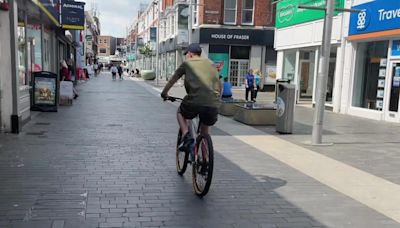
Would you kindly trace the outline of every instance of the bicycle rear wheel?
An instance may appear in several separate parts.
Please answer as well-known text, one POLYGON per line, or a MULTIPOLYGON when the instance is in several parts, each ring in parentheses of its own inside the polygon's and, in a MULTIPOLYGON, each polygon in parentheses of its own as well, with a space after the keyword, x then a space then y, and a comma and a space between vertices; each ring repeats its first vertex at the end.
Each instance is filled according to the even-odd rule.
POLYGON ((211 184, 213 171, 213 166, 214 154, 212 141, 210 135, 199 135, 196 140, 197 144, 196 143, 197 151, 197 156, 196 160, 192 166, 192 177, 193 187, 196 195, 201 196, 199 197, 205 196, 208 192, 211 184))
POLYGON ((177 171, 179 175, 183 175, 185 172, 187 168, 188 160, 188 155, 190 155, 186 152, 183 152, 179 150, 179 145, 181 144, 181 140, 183 140, 182 133, 180 129, 177 137, 176 154, 176 165, 177 171))

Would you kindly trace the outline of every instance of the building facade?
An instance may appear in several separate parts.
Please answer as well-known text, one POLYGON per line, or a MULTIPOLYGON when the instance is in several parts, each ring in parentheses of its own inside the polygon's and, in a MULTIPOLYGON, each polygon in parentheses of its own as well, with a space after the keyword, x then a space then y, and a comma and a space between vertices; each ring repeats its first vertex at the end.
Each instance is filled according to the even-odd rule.
POLYGON ((265 83, 269 82, 268 77, 274 77, 272 73, 269 75, 269 69, 276 67, 276 55, 273 47, 274 41, 274 18, 272 1, 267 0, 263 1, 249 0, 203 0, 181 1, 172 1, 164 0, 162 3, 162 16, 160 20, 160 48, 161 76, 169 76, 184 59, 182 52, 189 44, 193 42, 200 43, 203 51, 203 56, 212 60, 221 70, 221 75, 228 78, 233 86, 244 86, 244 77, 249 69, 258 70, 266 77, 265 83))
MULTIPOLYGON (((296 85, 296 102, 314 104, 315 102, 316 84, 320 54, 320 50, 323 36, 323 19, 325 15, 323 11, 302 9, 297 7, 305 1, 297 0, 285 0, 277 4, 276 19, 275 49, 278 51, 277 62, 277 78, 290 80, 292 84, 296 85)), ((328 84, 326 94, 326 108, 336 111, 340 110, 342 80, 343 70, 343 58, 345 54, 345 38, 346 33, 345 29, 347 20, 346 14, 340 13, 335 13, 333 24, 331 46, 332 44, 329 68, 328 79, 328 84)), ((335 8, 343 8, 345 5, 345 0, 336 0, 335 8)), ((313 2, 313 6, 325 6, 325 0, 317 0, 313 2)))
POLYGON ((341 112, 344 113, 374 119, 400 123, 399 103, 400 85, 400 19, 397 14, 400 9, 400 1, 394 0, 358 0, 353 2, 349 7, 361 10, 361 12, 351 13, 348 17, 346 41, 346 54, 344 60, 343 84, 341 106, 341 112))
POLYGON ((82 59, 82 65, 85 66, 88 64, 92 64, 95 63, 98 55, 98 48, 100 32, 100 24, 99 20, 97 16, 97 12, 93 10, 89 11, 85 11, 85 26, 84 35, 85 43, 84 56, 82 59))
POLYGON ((117 42, 116 43, 116 38, 111 36, 99 36, 98 39, 98 52, 97 50, 98 56, 106 56, 115 55, 116 48, 117 42))
MULTIPOLYGON (((33 81, 33 74, 37 72, 46 71, 59 75, 60 64, 60 61, 67 60, 72 64, 76 63, 76 49, 78 45, 76 38, 78 33, 75 29, 81 29, 80 21, 83 16, 84 4, 72 1, 65 5, 61 6, 65 16, 74 11, 75 17, 69 17, 79 24, 60 24, 59 18, 59 5, 53 3, 49 0, 28 1, 18 0, 10 0, 8 3, 8 10, 0 10, 0 17, 1 21, 0 30, 0 54, 1 52, 0 63, 1 70, 0 77, 0 86, 1 94, 0 102, 1 130, 5 132, 19 133, 24 125, 31 119, 31 108, 33 103, 39 101, 32 99, 34 93, 31 88, 36 81, 33 81), (68 9, 71 5, 74 9, 68 9)), ((59 80, 59 76, 56 83, 47 88, 51 90, 53 104, 57 106, 58 102, 54 97, 59 80)), ((68 23, 68 20, 63 20, 68 23)))

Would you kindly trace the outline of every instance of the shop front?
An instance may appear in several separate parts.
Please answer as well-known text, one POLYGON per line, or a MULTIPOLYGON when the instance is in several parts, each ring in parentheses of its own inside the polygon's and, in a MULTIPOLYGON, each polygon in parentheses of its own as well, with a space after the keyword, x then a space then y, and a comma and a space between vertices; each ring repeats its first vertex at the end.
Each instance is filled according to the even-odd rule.
MULTIPOLYGON (((277 7, 276 20, 275 48, 278 52, 277 67, 277 78, 288 80, 296 86, 296 103, 315 104, 316 84, 320 54, 320 48, 322 43, 323 21, 324 14, 322 11, 301 9, 297 6, 307 4, 307 1, 295 0, 287 0, 278 3, 277 7)), ((340 105, 340 95, 342 67, 343 65, 341 60, 344 55, 342 25, 344 21, 343 15, 336 12, 334 17, 331 44, 331 49, 326 96, 326 109, 339 111, 340 105)), ((343 8, 345 3, 343 0, 335 0, 336 8, 343 8)), ((325 4, 325 0, 317 0, 312 4, 316 6, 325 4)))
POLYGON ((400 97, 400 17, 397 16, 400 11, 400 1, 396 0, 378 0, 352 7, 363 11, 356 13, 352 13, 350 20, 349 36, 346 38, 354 51, 348 54, 354 53, 353 62, 350 73, 349 88, 347 92, 349 98, 348 103, 348 113, 354 115, 380 120, 395 122, 400 122, 399 95, 400 97))
POLYGON ((204 55, 214 62, 215 66, 220 69, 220 75, 225 78, 226 76, 233 86, 244 86, 244 79, 249 69, 257 70, 261 71, 263 75, 266 75, 266 54, 268 48, 272 50, 274 35, 274 30, 246 29, 213 28, 198 28, 194 34, 194 38, 195 42, 199 42, 202 47, 204 55))

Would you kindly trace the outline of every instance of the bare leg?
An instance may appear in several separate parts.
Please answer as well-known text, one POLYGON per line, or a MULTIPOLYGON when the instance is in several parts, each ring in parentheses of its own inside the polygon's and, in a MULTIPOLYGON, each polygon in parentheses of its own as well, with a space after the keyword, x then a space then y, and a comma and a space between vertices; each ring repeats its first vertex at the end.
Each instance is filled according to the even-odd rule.
POLYGON ((209 135, 209 126, 202 124, 200 128, 200 133, 203 135, 209 135))
POLYGON ((180 114, 178 109, 177 116, 178 123, 179 125, 182 133, 182 137, 183 136, 188 133, 188 125, 186 119, 182 116, 181 112, 180 114))

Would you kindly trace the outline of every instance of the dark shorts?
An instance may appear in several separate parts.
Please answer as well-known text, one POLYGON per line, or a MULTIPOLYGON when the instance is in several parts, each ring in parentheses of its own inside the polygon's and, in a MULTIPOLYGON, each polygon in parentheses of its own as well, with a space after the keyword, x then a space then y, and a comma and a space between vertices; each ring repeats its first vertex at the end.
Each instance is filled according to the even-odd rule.
POLYGON ((180 108, 179 106, 178 112, 182 114, 182 116, 186 119, 192 119, 196 117, 197 116, 199 116, 200 120, 201 123, 205 125, 210 126, 214 125, 217 121, 218 117, 218 109, 214 107, 198 106, 191 105, 183 103, 181 103, 180 108))

